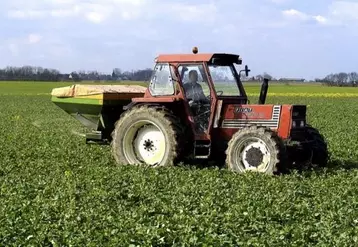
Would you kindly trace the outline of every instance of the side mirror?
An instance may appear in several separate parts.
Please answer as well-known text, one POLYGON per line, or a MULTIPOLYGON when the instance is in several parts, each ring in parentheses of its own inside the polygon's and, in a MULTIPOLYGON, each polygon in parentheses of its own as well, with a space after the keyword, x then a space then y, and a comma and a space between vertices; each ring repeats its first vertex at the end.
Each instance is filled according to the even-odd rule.
POLYGON ((252 70, 249 70, 247 65, 245 65, 245 74, 247 78, 249 76, 249 72, 252 70))
POLYGON ((241 72, 243 72, 244 71, 247 78, 249 75, 250 70, 251 72, 250 68, 249 70, 247 65, 245 65, 245 69, 244 70, 240 70, 239 73, 239 78, 241 76, 241 72))

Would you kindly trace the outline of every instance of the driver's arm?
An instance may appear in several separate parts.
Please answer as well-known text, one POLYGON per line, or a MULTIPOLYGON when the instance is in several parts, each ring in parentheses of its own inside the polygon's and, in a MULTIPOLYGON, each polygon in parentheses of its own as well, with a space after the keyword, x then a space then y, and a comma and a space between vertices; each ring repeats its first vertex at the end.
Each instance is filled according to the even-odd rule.
POLYGON ((200 84, 197 84, 197 92, 199 96, 200 100, 202 100, 204 102, 208 103, 210 102, 205 95, 202 88, 200 84))
POLYGON ((184 92, 185 96, 189 102, 189 100, 191 100, 190 94, 191 96, 191 94, 189 90, 190 90, 189 83, 188 85, 187 83, 183 85, 184 92))

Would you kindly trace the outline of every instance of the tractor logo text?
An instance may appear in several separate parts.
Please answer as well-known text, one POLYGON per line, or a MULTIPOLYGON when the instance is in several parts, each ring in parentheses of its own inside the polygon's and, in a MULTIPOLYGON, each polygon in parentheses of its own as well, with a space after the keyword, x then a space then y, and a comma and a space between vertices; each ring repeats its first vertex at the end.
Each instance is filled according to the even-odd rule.
POLYGON ((252 108, 246 107, 236 107, 234 110, 235 113, 250 113, 252 112, 252 108))

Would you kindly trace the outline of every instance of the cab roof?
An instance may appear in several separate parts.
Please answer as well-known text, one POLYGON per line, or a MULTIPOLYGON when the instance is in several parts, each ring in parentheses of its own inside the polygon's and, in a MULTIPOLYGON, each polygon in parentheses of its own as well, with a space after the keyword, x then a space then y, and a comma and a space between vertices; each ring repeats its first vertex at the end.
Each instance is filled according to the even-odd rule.
POLYGON ((167 63, 174 62, 172 63, 181 62, 212 62, 213 58, 230 63, 237 63, 241 64, 240 61, 241 60, 239 55, 235 54, 217 53, 202 53, 200 54, 161 54, 156 58, 156 62, 163 63, 167 63))

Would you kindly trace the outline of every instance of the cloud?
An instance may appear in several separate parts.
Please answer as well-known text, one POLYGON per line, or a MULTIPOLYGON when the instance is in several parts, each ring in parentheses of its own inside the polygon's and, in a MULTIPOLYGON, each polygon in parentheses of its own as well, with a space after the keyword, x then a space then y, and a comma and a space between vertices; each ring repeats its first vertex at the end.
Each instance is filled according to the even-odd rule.
POLYGON ((7 16, 13 19, 37 19, 56 18, 79 17, 94 23, 101 23, 106 20, 117 18, 127 21, 137 19, 153 19, 161 16, 184 21, 203 21, 214 20, 216 13, 216 8, 215 4, 211 3, 194 4, 188 3, 171 2, 156 0, 150 0, 146 1, 138 0, 101 0, 101 4, 93 0, 84 1, 80 0, 48 0, 45 5, 38 2, 31 5, 21 6, 22 2, 18 0, 14 0, 8 11, 7 16))
POLYGON ((329 73, 334 64, 327 56, 327 49, 334 57, 343 56, 343 47, 350 56, 355 50, 354 35, 358 34, 356 25, 358 21, 356 17, 358 2, 315 0, 310 2, 309 9, 305 1, 279 0, 242 0, 238 1, 218 0, 170 0, 45 0, 41 1, 3 0, 0 12, 0 29, 0 56, 7 59, 0 60, 0 67, 12 64, 36 64, 56 68, 65 71, 96 69, 103 72, 110 72, 114 66, 127 70, 152 66, 153 59, 158 53, 171 52, 191 52, 192 46, 199 46, 199 52, 227 52, 240 54, 250 66, 254 74, 269 70, 275 76, 298 77, 329 73), (308 67, 307 63, 315 64, 308 67), (340 41, 340 48, 336 48, 340 41))
POLYGON ((28 38, 28 42, 31 44, 35 44, 41 41, 42 37, 41 35, 35 34, 29 34, 28 38))
POLYGON ((79 17, 94 23, 99 23, 108 18, 118 14, 120 15, 125 12, 136 12, 135 8, 139 8, 143 1, 138 1, 110 0, 103 0, 99 3, 93 0, 86 1, 76 0, 48 0, 44 4, 39 1, 30 5, 23 6, 21 1, 17 0, 12 0, 14 1, 9 7, 7 14, 8 17, 14 19, 41 19, 56 18, 79 17))
POLYGON ((275 4, 286 4, 291 2, 291 0, 267 0, 275 4))
POLYGON ((288 20, 293 20, 303 22, 311 22, 313 21, 322 24, 330 26, 347 26, 352 25, 356 26, 358 23, 358 15, 355 13, 358 13, 358 2, 348 1, 339 1, 337 0, 326 6, 327 11, 321 11, 321 13, 312 14, 308 14, 293 8, 282 11, 283 16, 288 20))
POLYGON ((347 26, 349 26, 347 27, 354 25, 356 29, 357 28, 358 20, 358 14, 357 16, 358 10, 358 2, 348 1, 334 1, 329 7, 329 13, 331 17, 334 21, 336 25, 347 26))
POLYGON ((31 19, 42 18, 46 16, 45 13, 45 12, 37 10, 12 10, 8 12, 8 17, 16 19, 31 19))
POLYGON ((194 21, 198 22, 207 21, 211 21, 215 20, 217 14, 217 10, 216 5, 212 3, 206 4, 188 4, 170 3, 172 4, 167 4, 167 6, 161 10, 164 12, 169 10, 169 13, 176 17, 179 17, 179 20, 186 21, 194 21))
POLYGON ((282 14, 289 20, 299 21, 304 22, 311 22, 313 21, 318 23, 323 24, 327 23, 327 18, 323 16, 319 15, 310 15, 302 12, 295 9, 290 9, 282 11, 282 14))
POLYGON ((86 13, 86 18, 90 21, 94 23, 101 23, 103 21, 104 17, 105 16, 97 12, 92 11, 94 12, 90 12, 86 13))
POLYGON ((292 17, 300 20, 306 20, 310 17, 308 15, 304 13, 294 9, 288 9, 290 10, 285 10, 281 13, 287 17, 291 17, 290 18, 292 17))
POLYGON ((324 17, 320 15, 316 15, 318 16, 313 16, 314 19, 318 22, 323 24, 327 23, 327 19, 324 17))
MULTIPOLYGON (((51 9, 47 15, 47 17, 60 18, 74 17, 79 15, 80 11, 80 7, 78 5, 74 5, 74 6, 67 8, 60 9, 62 8, 56 9, 51 9)), ((44 11, 41 13, 43 13, 42 16, 45 17, 46 15, 44 11)))

